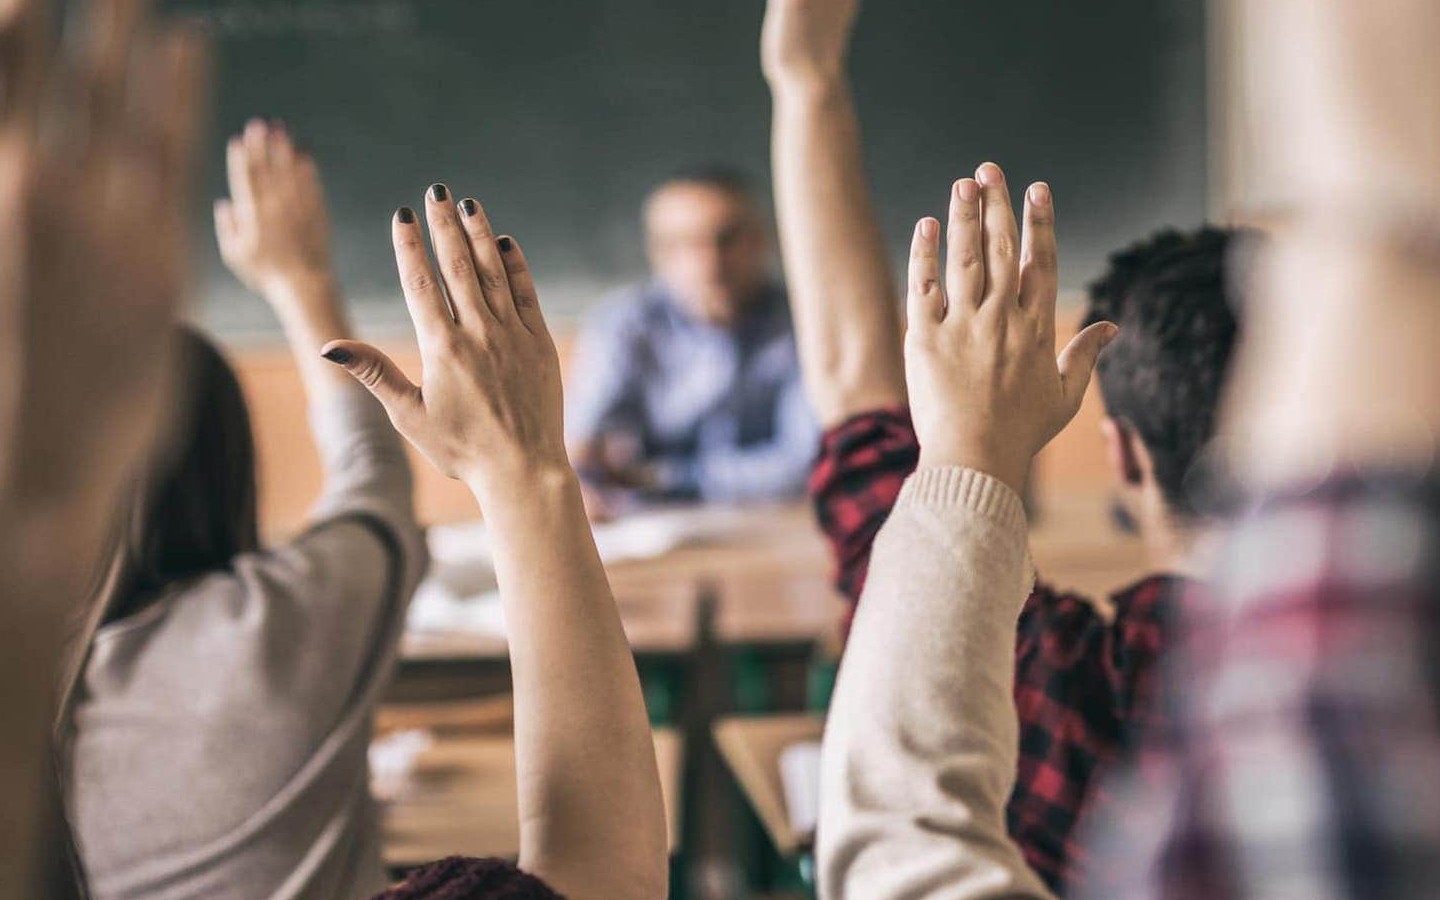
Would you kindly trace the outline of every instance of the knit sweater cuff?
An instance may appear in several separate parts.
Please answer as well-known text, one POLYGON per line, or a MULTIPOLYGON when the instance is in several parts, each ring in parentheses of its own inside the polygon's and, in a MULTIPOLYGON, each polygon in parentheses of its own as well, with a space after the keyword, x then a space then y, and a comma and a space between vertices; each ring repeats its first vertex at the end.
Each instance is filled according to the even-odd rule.
POLYGON ((1034 588, 1035 572, 1026 534, 1028 524, 1022 499, 1014 490, 996 478, 977 470, 956 466, 920 468, 907 479, 900 492, 895 507, 897 511, 907 508, 926 508, 942 514, 968 513, 988 519, 1001 529, 1016 533, 1017 539, 1026 542, 1024 583, 1026 596, 1034 588))

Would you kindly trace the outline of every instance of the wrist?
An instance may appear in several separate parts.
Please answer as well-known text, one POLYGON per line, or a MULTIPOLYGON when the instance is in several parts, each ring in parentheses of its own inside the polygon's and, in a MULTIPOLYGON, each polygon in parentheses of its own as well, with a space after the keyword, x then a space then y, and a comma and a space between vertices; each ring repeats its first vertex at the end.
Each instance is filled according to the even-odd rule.
POLYGON ((1023 496, 1026 483, 1029 477, 1031 460, 1017 460, 1006 455, 978 450, 959 449, 928 451, 922 447, 916 471, 943 468, 960 468, 973 470, 994 478, 1013 490, 1018 495, 1023 496))
POLYGON ((540 512, 570 500, 581 502, 579 477, 567 461, 524 460, 511 466, 493 467, 463 475, 462 479, 476 499, 487 519, 502 519, 526 512, 540 512))
POLYGON ((842 67, 837 66, 833 69, 815 68, 797 68, 783 69, 767 77, 771 92, 776 103, 793 104, 814 104, 828 101, 835 98, 849 96, 849 83, 842 67))

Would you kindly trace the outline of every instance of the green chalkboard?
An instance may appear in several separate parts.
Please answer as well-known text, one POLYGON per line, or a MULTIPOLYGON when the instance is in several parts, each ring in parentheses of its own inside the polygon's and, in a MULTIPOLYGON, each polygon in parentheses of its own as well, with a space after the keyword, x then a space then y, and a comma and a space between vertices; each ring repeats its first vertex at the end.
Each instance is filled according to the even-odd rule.
MULTIPOLYGON (((388 249, 388 216, 397 205, 416 202, 434 179, 484 200, 498 226, 524 240, 552 317, 571 317, 604 292, 645 272, 636 221, 641 198, 660 173, 693 163, 727 160, 768 186, 769 97, 757 66, 761 0, 177 0, 170 7, 208 20, 217 38, 216 111, 204 182, 205 200, 223 193, 222 139, 253 114, 284 119, 321 162, 331 200, 341 274, 363 321, 376 330, 405 323, 388 249)), ((1108 250, 1161 224, 1198 224, 1206 211, 1205 16, 1203 0, 869 0, 856 38, 853 72, 881 214, 898 256, 915 217, 941 211, 949 181, 991 157, 1005 165, 1016 182, 1046 177, 1058 193, 1065 285, 1077 288, 1096 272, 1108 250)), ((207 218, 197 214, 203 316, 224 333, 270 328, 264 309, 220 267, 207 218)))

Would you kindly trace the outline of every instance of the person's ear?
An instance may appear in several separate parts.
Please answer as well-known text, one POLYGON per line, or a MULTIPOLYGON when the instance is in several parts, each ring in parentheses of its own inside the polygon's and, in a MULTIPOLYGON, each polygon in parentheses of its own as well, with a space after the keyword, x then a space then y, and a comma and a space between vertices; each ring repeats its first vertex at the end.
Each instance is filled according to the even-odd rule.
POLYGON ((1122 420, 1107 417, 1099 424, 1105 445, 1106 458, 1113 475, 1118 482, 1129 487, 1138 487, 1143 483, 1150 462, 1148 453, 1132 427, 1122 420))

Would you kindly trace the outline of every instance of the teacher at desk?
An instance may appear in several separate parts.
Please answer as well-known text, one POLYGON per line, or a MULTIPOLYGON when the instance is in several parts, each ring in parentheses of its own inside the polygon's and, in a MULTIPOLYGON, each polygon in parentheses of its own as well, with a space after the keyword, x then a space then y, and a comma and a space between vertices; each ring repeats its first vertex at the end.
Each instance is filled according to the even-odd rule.
POLYGON ((592 518, 604 519, 628 506, 667 501, 743 502, 788 499, 800 496, 817 447, 818 429, 804 398, 785 291, 771 274, 772 247, 762 208, 743 177, 722 167, 683 171, 661 183, 646 200, 643 218, 652 279, 607 298, 584 322, 567 386, 567 434, 571 455, 582 477, 592 518))

